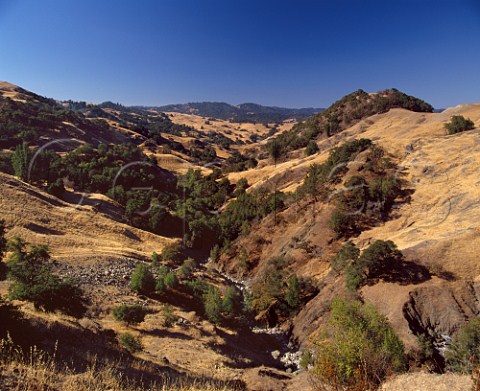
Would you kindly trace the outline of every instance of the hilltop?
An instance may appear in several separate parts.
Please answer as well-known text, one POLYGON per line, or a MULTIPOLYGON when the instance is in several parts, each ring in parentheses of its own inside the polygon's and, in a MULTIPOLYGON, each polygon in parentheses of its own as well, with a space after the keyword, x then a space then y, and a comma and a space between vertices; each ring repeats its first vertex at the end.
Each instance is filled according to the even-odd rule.
POLYGON ((397 108, 402 108, 416 112, 433 112, 433 107, 429 104, 415 97, 406 94, 395 89, 390 89, 372 93, 368 93, 362 90, 359 90, 345 96, 323 111, 294 126, 291 130, 278 136, 275 141, 284 152, 295 150, 306 147, 309 141, 332 136, 354 125, 358 122, 373 115, 387 112, 392 109, 397 108))

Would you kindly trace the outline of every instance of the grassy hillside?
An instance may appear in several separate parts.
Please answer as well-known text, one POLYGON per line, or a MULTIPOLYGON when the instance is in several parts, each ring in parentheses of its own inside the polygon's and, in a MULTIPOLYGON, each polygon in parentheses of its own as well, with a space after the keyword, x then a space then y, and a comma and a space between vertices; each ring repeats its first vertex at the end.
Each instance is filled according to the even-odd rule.
POLYGON ((405 94, 395 89, 391 89, 369 94, 361 89, 345 96, 320 113, 294 126, 292 130, 284 133, 274 140, 283 153, 301 148, 306 147, 309 141, 314 140, 320 137, 329 137, 344 130, 360 121, 361 120, 373 115, 383 113, 394 108, 402 108, 417 112, 433 112, 433 107, 427 103, 417 98, 405 94))

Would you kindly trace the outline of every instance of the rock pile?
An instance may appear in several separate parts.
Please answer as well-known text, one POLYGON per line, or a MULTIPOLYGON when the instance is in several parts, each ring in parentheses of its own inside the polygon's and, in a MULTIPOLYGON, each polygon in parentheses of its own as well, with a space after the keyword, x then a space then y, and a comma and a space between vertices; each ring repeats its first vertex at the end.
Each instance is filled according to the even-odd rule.
POLYGON ((129 281, 136 264, 138 261, 126 258, 121 258, 93 265, 74 265, 57 263, 55 268, 58 275, 64 278, 70 278, 79 284, 96 285, 110 285, 118 287, 123 287, 127 285, 129 281))

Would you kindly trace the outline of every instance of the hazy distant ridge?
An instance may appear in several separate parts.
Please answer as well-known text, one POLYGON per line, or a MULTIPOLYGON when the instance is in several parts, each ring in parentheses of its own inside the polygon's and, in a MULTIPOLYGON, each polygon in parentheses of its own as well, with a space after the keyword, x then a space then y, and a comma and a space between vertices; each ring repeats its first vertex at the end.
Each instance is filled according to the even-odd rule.
POLYGON ((167 112, 176 112, 186 114, 194 114, 206 117, 212 117, 227 120, 232 120, 236 122, 281 122, 287 119, 293 118, 297 120, 302 120, 324 110, 321 108, 301 108, 297 109, 269 106, 264 106, 252 103, 244 103, 236 106, 222 102, 193 102, 195 103, 177 104, 173 104, 157 107, 150 107, 157 110, 167 112))

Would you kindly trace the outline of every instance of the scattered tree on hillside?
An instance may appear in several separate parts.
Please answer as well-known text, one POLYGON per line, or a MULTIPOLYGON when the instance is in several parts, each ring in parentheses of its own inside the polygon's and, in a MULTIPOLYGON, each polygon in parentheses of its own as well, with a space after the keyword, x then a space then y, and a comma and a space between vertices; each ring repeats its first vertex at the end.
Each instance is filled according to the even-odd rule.
POLYGON ((303 183, 303 187, 307 194, 311 196, 316 203, 318 199, 319 186, 323 183, 323 171, 322 166, 316 163, 310 165, 303 183))
POLYGON ((357 252, 350 244, 347 251, 351 253, 353 260, 346 268, 346 279, 347 287, 354 290, 365 283, 368 279, 381 277, 392 271, 403 259, 403 255, 394 242, 390 241, 377 240, 364 250, 360 256, 356 259, 354 258, 357 252))
POLYGON ((340 272, 344 270, 347 266, 357 260, 360 254, 360 250, 354 245, 352 241, 347 241, 342 247, 338 253, 331 259, 331 263, 332 269, 336 272, 340 272))
POLYGON ((179 269, 177 273, 177 274, 180 279, 187 279, 191 277, 195 269, 198 267, 196 261, 192 258, 187 258, 179 269))
POLYGON ((225 291, 222 300, 222 311, 228 316, 232 316, 240 311, 240 297, 237 291, 234 286, 229 286, 225 291))
POLYGON ((142 263, 136 264, 136 266, 131 276, 130 284, 129 285, 131 289, 136 291, 139 293, 147 295, 151 293, 155 290, 156 282, 154 277, 148 266, 142 263))
POLYGON ((280 144, 278 143, 276 139, 272 139, 274 140, 268 142, 267 145, 267 149, 270 156, 274 161, 275 166, 276 166, 278 159, 281 157, 282 153, 282 149, 280 144))
POLYGON ((12 156, 12 164, 14 171, 15 175, 19 178, 24 181, 28 180, 28 171, 31 157, 31 153, 28 144, 25 142, 17 146, 12 156))
POLYGON ((9 294, 12 299, 32 301, 36 309, 42 309, 46 311, 52 311, 59 310, 67 314, 74 316, 81 316, 85 310, 81 289, 70 280, 63 280, 51 273, 52 267, 50 263, 50 256, 46 246, 33 246, 27 251, 25 242, 20 237, 16 237, 8 244, 11 254, 7 261, 8 269, 8 277, 13 281, 9 288, 9 294))
POLYGON ((318 152, 319 150, 319 148, 316 142, 312 140, 307 144, 305 151, 305 155, 308 156, 312 155, 318 152))
POLYGON ((457 133, 474 129, 474 122, 471 120, 459 115, 456 115, 451 117, 451 121, 450 122, 445 124, 445 128, 447 129, 448 134, 455 134, 457 133))
POLYGON ((265 310, 277 300, 283 297, 283 292, 285 275, 286 269, 285 271, 286 262, 284 258, 280 257, 270 258, 262 271, 258 275, 256 280, 252 286, 251 292, 252 296, 252 306, 257 313, 259 313, 265 310))
POLYGON ((299 307, 300 303, 300 286, 298 278, 294 273, 288 280, 287 285, 287 290, 285 296, 285 300, 290 308, 292 309, 296 309, 299 307))
POLYGON ((139 305, 121 305, 114 308, 112 312, 113 315, 116 320, 126 323, 128 325, 133 324, 137 324, 143 322, 145 317, 147 313, 143 307, 139 305))
POLYGON ((217 288, 209 285, 206 292, 203 297, 204 301, 204 308, 205 314, 208 320, 213 323, 217 323, 220 321, 222 306, 222 302, 220 294, 217 288))

